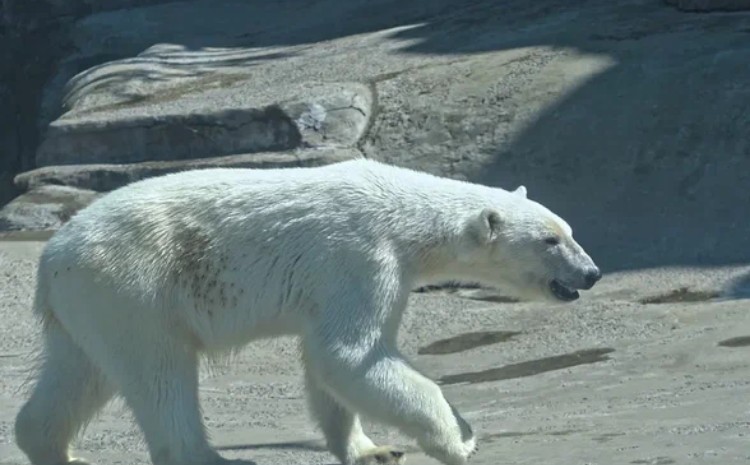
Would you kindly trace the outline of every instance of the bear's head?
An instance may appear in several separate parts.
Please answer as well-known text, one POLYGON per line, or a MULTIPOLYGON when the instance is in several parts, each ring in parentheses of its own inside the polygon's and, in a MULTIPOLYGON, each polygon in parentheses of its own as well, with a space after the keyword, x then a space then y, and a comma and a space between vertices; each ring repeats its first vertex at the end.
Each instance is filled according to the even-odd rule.
POLYGON ((527 198, 525 186, 521 186, 510 194, 503 190, 496 207, 487 207, 473 213, 466 224, 463 236, 464 242, 461 253, 465 274, 485 285, 496 287, 519 298, 531 300, 544 299, 567 302, 579 298, 578 290, 589 290, 601 277, 601 272, 592 259, 573 238, 571 228, 565 221, 542 205, 527 198))

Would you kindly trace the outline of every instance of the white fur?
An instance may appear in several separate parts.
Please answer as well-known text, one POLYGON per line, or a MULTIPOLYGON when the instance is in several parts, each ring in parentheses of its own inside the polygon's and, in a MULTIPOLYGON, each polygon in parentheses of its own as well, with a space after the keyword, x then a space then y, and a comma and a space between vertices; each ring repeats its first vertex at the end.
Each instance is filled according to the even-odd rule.
MULTIPOLYGON (((394 426, 417 440, 426 453, 449 465, 462 465, 476 447, 472 429, 448 403, 436 384, 410 367, 394 345, 409 291, 417 286, 450 279, 508 286, 527 296, 548 296, 545 280, 562 269, 536 241, 551 229, 571 234, 568 226, 545 208, 516 193, 437 177, 361 159, 318 168, 271 170, 214 169, 185 172, 137 182, 104 196, 69 221, 48 243, 40 261, 35 310, 44 320, 45 362, 31 398, 16 418, 17 443, 35 465, 69 464, 68 445, 72 437, 116 391, 123 395, 145 436, 154 465, 225 463, 208 443, 199 411, 197 357, 236 349, 256 338, 290 334, 300 336, 312 415, 320 422, 332 453, 345 465, 366 461, 377 449, 361 429, 358 413, 394 426)), ((588 258, 575 250, 575 261, 588 258)))

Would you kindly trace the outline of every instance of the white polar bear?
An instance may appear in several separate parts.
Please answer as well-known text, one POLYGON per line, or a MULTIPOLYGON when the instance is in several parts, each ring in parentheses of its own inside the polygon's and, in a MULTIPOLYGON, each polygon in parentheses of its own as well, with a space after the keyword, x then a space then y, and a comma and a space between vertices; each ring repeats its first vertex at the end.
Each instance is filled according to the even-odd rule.
POLYGON ((569 226, 546 208, 526 198, 523 186, 514 192, 439 177, 361 159, 322 167, 275 170, 213 169, 184 172, 141 181, 109 193, 76 215, 47 244, 40 260, 34 310, 44 322, 44 362, 30 399, 16 416, 16 440, 34 465, 79 464, 68 453, 70 440, 117 391, 124 397, 146 439, 152 461, 156 465, 227 464, 208 443, 199 410, 197 361, 202 354, 217 354, 237 348, 256 338, 283 335, 300 336, 311 412, 323 430, 330 451, 345 465, 371 461, 397 463, 403 453, 388 447, 377 448, 361 429, 358 414, 392 425, 415 439, 426 453, 448 465, 462 465, 475 449, 474 433, 431 380, 411 368, 396 348, 396 334, 411 289, 448 280, 476 282, 515 291, 519 296, 571 300, 598 280, 601 272, 572 237, 569 226))

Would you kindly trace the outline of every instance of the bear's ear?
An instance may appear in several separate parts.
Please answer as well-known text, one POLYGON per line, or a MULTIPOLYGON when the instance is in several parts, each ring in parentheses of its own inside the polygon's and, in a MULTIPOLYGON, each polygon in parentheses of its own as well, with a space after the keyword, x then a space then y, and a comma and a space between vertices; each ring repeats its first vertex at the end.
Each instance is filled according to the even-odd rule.
POLYGON ((517 189, 513 191, 513 194, 515 194, 523 198, 527 198, 527 190, 525 186, 521 185, 520 185, 517 189))
POLYGON ((499 235, 502 223, 502 219, 500 214, 497 210, 490 208, 483 209, 475 220, 477 227, 474 229, 477 231, 479 240, 483 243, 486 244, 496 240, 499 235))

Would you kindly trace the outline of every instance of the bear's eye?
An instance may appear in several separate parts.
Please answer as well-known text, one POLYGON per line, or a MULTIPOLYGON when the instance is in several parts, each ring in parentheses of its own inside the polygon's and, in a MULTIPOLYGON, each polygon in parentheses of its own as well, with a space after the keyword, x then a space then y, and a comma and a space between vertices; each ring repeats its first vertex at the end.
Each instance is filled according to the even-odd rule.
POLYGON ((545 244, 549 245, 550 246, 555 246, 559 244, 561 242, 560 241, 559 237, 553 236, 552 236, 544 239, 545 244))

